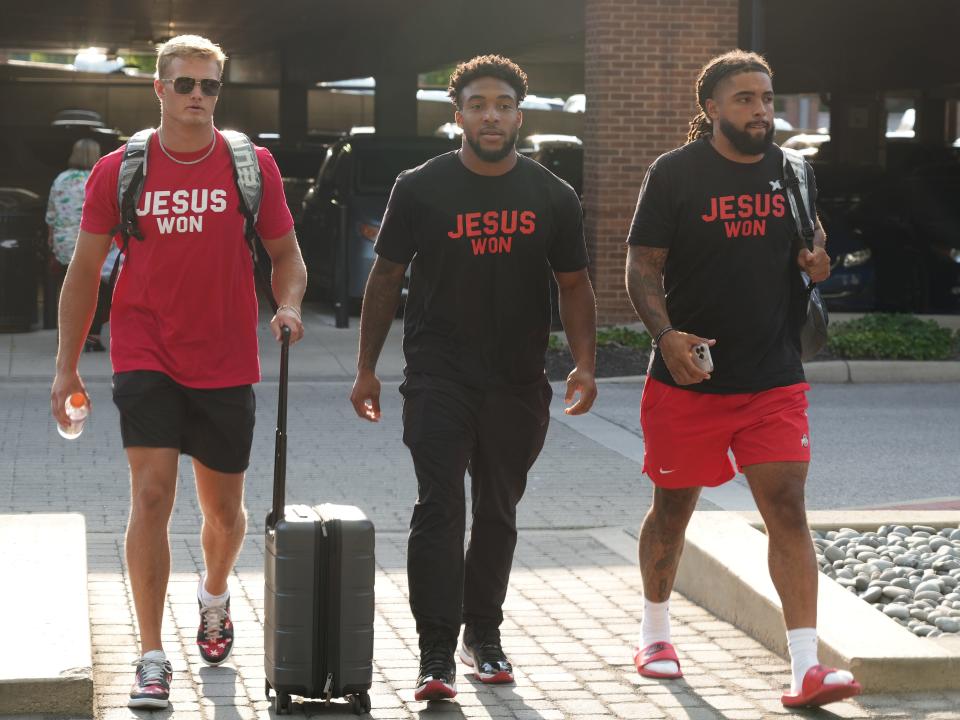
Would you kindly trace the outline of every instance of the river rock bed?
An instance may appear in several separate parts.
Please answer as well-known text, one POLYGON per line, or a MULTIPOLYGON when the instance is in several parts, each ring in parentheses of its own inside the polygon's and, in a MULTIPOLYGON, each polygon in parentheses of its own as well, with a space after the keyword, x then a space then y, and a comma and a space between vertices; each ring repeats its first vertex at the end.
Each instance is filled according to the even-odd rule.
POLYGON ((960 633, 960 527, 938 529, 922 525, 885 525, 874 531, 859 531, 847 528, 822 532, 812 531, 819 568, 826 575, 918 636, 929 637, 960 633))

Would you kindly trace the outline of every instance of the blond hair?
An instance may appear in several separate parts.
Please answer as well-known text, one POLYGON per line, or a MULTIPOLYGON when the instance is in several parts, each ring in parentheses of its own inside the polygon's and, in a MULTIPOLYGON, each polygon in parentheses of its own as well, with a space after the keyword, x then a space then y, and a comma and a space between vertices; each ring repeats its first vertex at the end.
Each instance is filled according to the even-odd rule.
POLYGON ((158 54, 155 77, 162 80, 173 58, 195 58, 216 60, 220 74, 222 74, 227 57, 220 47, 208 39, 197 35, 181 35, 172 38, 157 49, 158 54))
POLYGON ((101 155, 101 149, 99 144, 95 141, 88 138, 78 140, 74 143, 68 163, 69 168, 88 170, 92 169, 101 155))

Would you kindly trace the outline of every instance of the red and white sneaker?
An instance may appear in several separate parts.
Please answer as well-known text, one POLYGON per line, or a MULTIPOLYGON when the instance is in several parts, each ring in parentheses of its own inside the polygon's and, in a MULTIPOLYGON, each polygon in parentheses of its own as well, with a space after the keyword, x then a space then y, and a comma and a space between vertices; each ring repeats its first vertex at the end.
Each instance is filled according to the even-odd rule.
POLYGON ((160 709, 167 708, 169 704, 169 695, 172 678, 172 664, 159 652, 151 651, 134 663, 136 665, 135 680, 131 688, 128 707, 133 708, 153 708, 160 709))
POLYGON ((230 604, 228 599, 225 605, 209 606, 205 607, 198 601, 200 608, 200 624, 197 635, 197 643, 202 660, 208 665, 215 666, 222 664, 228 657, 232 650, 234 635, 233 626, 230 616, 230 604))
POLYGON ((514 682, 513 667, 507 659, 501 645, 500 634, 498 628, 474 628, 467 626, 464 631, 463 640, 459 650, 460 659, 467 665, 473 668, 477 677, 481 682, 489 684, 501 684, 514 682))
POLYGON ((420 643, 421 649, 420 670, 414 694, 415 701, 424 701, 450 699, 457 695, 455 680, 456 674, 456 665, 453 652, 455 644, 442 639, 426 639, 422 638, 420 643))

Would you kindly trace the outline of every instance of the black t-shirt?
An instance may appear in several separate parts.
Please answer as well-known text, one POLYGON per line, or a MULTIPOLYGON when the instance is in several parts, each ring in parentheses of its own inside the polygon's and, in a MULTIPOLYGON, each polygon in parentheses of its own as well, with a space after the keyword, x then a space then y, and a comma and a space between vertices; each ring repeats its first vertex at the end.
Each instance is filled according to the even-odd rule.
MULTIPOLYGON (((800 247, 783 180, 782 151, 774 144, 757 163, 738 163, 721 156, 706 137, 662 155, 649 168, 641 189, 628 243, 669 249, 663 275, 668 315, 674 328, 718 341, 711 351, 715 368, 710 380, 684 388, 705 393, 750 393, 805 381, 801 360, 798 317, 801 288, 796 258, 800 247)), ((676 386, 659 352, 652 357, 651 374, 656 380, 676 386)), ((807 168, 811 204, 817 197, 812 168, 807 168)))
POLYGON ((481 176, 465 168, 456 151, 436 157, 416 168, 401 173, 393 187, 375 247, 377 254, 396 263, 412 263, 404 326, 405 372, 434 374, 475 387, 520 387, 542 380, 550 323, 549 272, 579 272, 587 263, 580 202, 571 187, 536 162, 520 155, 514 168, 502 176, 481 176))

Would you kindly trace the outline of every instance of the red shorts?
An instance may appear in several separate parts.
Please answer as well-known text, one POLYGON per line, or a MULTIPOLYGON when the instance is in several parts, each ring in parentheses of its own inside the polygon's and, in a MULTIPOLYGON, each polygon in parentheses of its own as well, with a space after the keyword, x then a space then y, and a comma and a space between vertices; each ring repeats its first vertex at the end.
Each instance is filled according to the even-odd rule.
POLYGON ((721 485, 735 476, 735 470, 727 451, 732 450, 739 468, 761 463, 780 462, 810 462, 810 448, 806 395, 809 385, 801 383, 756 393, 722 395, 702 393, 670 386, 648 377, 642 395, 640 417, 645 446, 643 470, 657 486, 669 489, 721 485))

